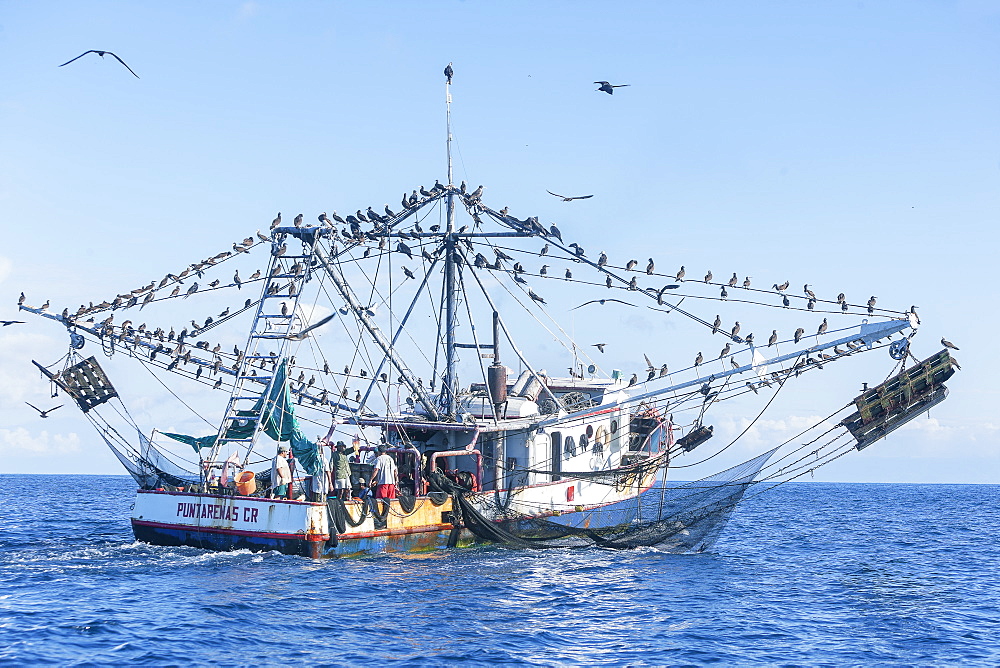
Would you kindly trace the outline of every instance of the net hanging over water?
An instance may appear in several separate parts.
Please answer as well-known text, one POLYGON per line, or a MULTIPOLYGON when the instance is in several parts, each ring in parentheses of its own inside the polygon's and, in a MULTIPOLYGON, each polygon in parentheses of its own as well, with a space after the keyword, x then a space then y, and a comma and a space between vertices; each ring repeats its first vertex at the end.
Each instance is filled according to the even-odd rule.
POLYGON ((605 505, 587 512, 562 515, 533 516, 510 510, 510 499, 501 500, 500 495, 470 494, 443 480, 438 484, 456 498, 465 527, 482 540, 519 548, 535 549, 598 546, 617 549, 652 547, 669 552, 702 552, 711 548, 746 491, 754 482, 756 475, 778 448, 775 448, 741 464, 697 481, 669 487, 660 480, 634 498, 605 505))

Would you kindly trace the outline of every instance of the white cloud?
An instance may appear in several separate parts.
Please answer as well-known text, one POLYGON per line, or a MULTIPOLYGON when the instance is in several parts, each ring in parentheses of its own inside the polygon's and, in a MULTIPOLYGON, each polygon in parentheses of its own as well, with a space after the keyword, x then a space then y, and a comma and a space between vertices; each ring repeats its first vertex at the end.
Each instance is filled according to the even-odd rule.
POLYGON ((12 270, 13 265, 10 259, 2 256, 0 256, 0 283, 3 283, 10 274, 12 270))
POLYGON ((238 11, 238 18, 242 20, 247 20, 255 17, 260 12, 260 6, 256 1, 251 0, 241 4, 238 11))
POLYGON ((13 429, 0 429, 0 453, 11 456, 18 453, 53 454, 61 454, 74 453, 80 451, 80 437, 74 432, 67 434, 50 434, 46 429, 35 435, 24 427, 20 427, 13 429))

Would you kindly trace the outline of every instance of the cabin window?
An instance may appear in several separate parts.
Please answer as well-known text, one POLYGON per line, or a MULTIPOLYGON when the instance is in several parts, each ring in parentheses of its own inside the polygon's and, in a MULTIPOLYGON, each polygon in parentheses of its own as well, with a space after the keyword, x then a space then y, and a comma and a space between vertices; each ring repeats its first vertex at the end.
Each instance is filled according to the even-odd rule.
POLYGON ((576 453, 576 444, 575 440, 573 436, 566 436, 564 444, 564 452, 566 456, 574 456, 576 453))

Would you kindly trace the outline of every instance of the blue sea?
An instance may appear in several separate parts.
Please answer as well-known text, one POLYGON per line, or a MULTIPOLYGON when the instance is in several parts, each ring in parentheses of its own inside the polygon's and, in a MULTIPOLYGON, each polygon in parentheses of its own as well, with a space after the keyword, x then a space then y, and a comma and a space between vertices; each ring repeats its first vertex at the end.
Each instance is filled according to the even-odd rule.
POLYGON ((0 662, 5 664, 118 665, 216 664, 231 665, 651 664, 930 665, 1000 664, 1000 485, 789 484, 744 501, 711 554, 680 556, 644 549, 621 551, 602 549, 524 551, 490 547, 321 561, 270 553, 211 553, 192 548, 161 548, 135 542, 127 520, 135 487, 125 476, 6 476, 0 476, 0 662))

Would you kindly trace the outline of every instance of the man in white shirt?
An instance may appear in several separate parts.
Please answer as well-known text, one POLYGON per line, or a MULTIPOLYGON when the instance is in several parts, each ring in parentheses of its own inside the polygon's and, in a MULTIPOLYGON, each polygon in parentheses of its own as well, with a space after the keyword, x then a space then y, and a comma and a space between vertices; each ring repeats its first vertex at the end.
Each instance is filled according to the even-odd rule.
POLYGON ((387 453, 388 447, 385 443, 378 445, 379 456, 375 459, 371 481, 371 485, 375 487, 375 498, 388 500, 396 498, 396 485, 398 478, 398 471, 394 458, 387 453))
POLYGON ((290 483, 292 479, 290 470, 287 459, 290 449, 289 445, 285 443, 279 444, 277 453, 272 462, 271 474, 272 498, 287 498, 290 483))

